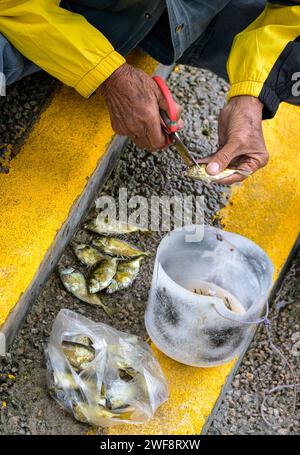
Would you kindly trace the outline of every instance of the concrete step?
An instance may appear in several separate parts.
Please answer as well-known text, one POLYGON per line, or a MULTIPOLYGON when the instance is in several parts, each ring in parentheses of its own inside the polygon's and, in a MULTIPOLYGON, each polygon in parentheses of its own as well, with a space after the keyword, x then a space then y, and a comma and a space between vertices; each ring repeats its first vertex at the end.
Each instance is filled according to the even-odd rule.
MULTIPOLYGON (((89 100, 84 100, 71 89, 62 86, 56 93, 48 107, 41 115, 19 153, 12 161, 9 174, 0 174, 0 236, 1 240, 0 259, 0 332, 9 345, 16 334, 24 318, 67 244, 70 240, 99 188, 106 180, 126 142, 124 138, 114 136, 105 104, 98 92, 89 100)), ((271 158, 268 167, 251 177, 242 185, 234 188, 229 203, 221 213, 226 229, 245 235, 255 241, 269 254, 275 265, 277 279, 296 241, 299 231, 300 195, 300 157, 298 153, 300 140, 294 129, 300 119, 300 109, 283 104, 274 120, 265 122, 264 131, 271 158)), ((220 367, 198 369, 182 365, 168 358, 154 348, 170 385, 170 400, 159 409, 154 419, 145 426, 122 426, 109 429, 109 434, 198 434, 206 428, 238 363, 238 359, 220 367)), ((139 53, 129 58, 132 63, 141 67, 152 74, 157 65, 155 61, 139 53)))

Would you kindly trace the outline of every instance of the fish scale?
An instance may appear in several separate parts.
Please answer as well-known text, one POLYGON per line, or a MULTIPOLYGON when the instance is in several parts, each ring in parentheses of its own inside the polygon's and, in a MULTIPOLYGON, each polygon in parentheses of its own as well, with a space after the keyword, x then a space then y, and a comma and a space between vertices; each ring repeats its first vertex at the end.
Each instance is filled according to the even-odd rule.
POLYGON ((116 256, 120 258, 135 258, 141 256, 149 256, 150 252, 145 252, 126 242, 122 240, 116 238, 110 237, 102 236, 92 241, 93 245, 101 249, 105 253, 112 256, 116 256))

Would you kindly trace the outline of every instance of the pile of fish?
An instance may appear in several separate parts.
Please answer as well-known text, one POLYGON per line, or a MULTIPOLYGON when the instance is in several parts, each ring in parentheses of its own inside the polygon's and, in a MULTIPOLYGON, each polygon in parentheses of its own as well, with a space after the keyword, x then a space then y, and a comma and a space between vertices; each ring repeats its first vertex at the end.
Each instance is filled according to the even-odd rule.
POLYGON ((149 231, 140 227, 125 223, 119 222, 111 223, 105 222, 95 218, 85 225, 86 229, 98 234, 98 237, 93 240, 91 244, 78 244, 74 245, 74 252, 77 258, 87 269, 87 280, 84 274, 74 267, 60 268, 59 271, 62 282, 67 290, 79 299, 89 304, 101 306, 106 313, 111 317, 115 312, 102 302, 99 293, 104 290, 109 294, 128 288, 135 280, 139 272, 141 263, 144 257, 150 254, 112 235, 128 234, 136 232, 143 232, 148 233, 149 231))
POLYGON ((85 423, 104 426, 126 422, 141 423, 152 417, 156 409, 168 396, 168 391, 165 379, 158 363, 147 344, 134 335, 118 331, 103 323, 96 323, 69 310, 61 310, 55 321, 46 351, 48 374, 47 378, 49 391, 52 397, 78 420, 85 423))
MULTIPOLYGON (((96 372, 91 371, 91 364, 95 359, 95 350, 92 342, 89 337, 83 335, 74 337, 72 341, 62 341, 62 349, 65 357, 71 366, 80 377, 78 381, 71 372, 67 373, 58 371, 53 371, 52 382, 50 389, 50 393, 56 397, 67 395, 73 395, 72 410, 76 419, 86 423, 96 421, 103 418, 129 420, 134 410, 130 403, 136 400, 144 402, 147 398, 147 385, 144 377, 130 365, 126 361, 119 352, 120 348, 116 345, 108 345, 108 354, 112 355, 110 362, 115 364, 115 367, 118 372, 118 376, 107 389, 103 381, 99 395, 97 395, 97 383, 96 372), (83 391, 88 392, 89 403, 84 397, 83 391), (92 407, 90 402, 95 402, 92 407)), ((131 342, 137 342, 138 338, 132 335, 131 342)))

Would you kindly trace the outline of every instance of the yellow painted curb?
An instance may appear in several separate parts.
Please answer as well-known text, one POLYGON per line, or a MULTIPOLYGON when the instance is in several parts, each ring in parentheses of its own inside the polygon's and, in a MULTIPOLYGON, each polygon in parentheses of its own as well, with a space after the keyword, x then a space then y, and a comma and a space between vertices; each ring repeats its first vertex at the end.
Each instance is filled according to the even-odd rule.
MULTIPOLYGON (((84 189, 88 180, 95 170, 114 134, 110 124, 109 115, 103 99, 98 92, 88 100, 83 98, 72 89, 64 86, 55 95, 51 103, 43 113, 16 157, 12 160, 9 174, 0 174, 0 237, 1 241, 0 256, 0 328, 5 322, 9 314, 32 281, 46 253, 52 245, 57 233, 68 218, 71 208, 84 189)), ((155 61, 141 54, 137 54, 130 57, 132 63, 142 67, 151 74, 158 65, 155 61)))
MULTIPOLYGON (((34 278, 44 257, 69 214, 74 203, 84 190, 87 181, 92 175, 104 154, 113 135, 107 110, 101 97, 98 93, 89 100, 85 100, 68 87, 63 87, 55 96, 50 105, 41 116, 20 152, 12 162, 10 173, 0 175, 0 327, 4 324, 11 311, 34 278)), ((296 133, 296 126, 300 119, 300 109, 283 106, 275 120, 265 123, 265 134, 272 158, 268 167, 251 178, 243 185, 234 189, 230 203, 222 213, 226 229, 243 234, 255 241, 272 257, 278 273, 286 258, 299 231, 299 208, 300 180, 297 174, 300 168, 299 139, 296 133)), ((109 430, 109 434, 199 434, 212 409, 235 362, 209 369, 200 369, 184 366, 166 357, 154 348, 170 385, 170 400, 159 409, 154 419, 148 425, 114 427, 109 430)), ((152 73, 156 64, 153 60, 140 56, 133 62, 152 73)))
POLYGON ((170 391, 170 399, 163 405, 158 410, 154 418, 148 423, 144 425, 126 425, 111 427, 108 431, 109 435, 198 435, 214 407, 216 401, 220 394, 225 381, 234 364, 234 361, 230 362, 223 366, 210 368, 198 368, 183 365, 169 358, 159 351, 153 344, 152 348, 162 368, 168 382, 170 391))
MULTIPOLYGON (((297 126, 300 122, 300 109, 289 105, 283 104, 273 120, 264 122, 264 133, 268 149, 271 156, 268 166, 254 175, 241 185, 234 187, 229 203, 221 212, 221 216, 226 229, 246 236, 258 244, 270 255, 275 267, 275 279, 284 264, 297 238, 300 227, 300 180, 299 176, 300 166, 300 138, 297 132, 297 126)), ((154 348, 170 386, 170 400, 159 409, 155 417, 149 424, 141 426, 133 426, 127 425, 109 428, 109 435, 117 434, 168 435, 174 434, 181 435, 199 434, 212 411, 230 372, 234 365, 234 361, 220 367, 200 369, 182 365, 168 358, 154 348)))
POLYGON ((264 134, 270 157, 268 165, 245 181, 242 186, 233 189, 229 204, 221 212, 223 222, 226 230, 236 232, 249 238, 261 246, 270 257, 274 264, 277 277, 293 246, 300 231, 300 180, 299 176, 300 170, 300 138, 297 130, 300 120, 300 108, 283 103, 274 119, 264 122, 264 134))

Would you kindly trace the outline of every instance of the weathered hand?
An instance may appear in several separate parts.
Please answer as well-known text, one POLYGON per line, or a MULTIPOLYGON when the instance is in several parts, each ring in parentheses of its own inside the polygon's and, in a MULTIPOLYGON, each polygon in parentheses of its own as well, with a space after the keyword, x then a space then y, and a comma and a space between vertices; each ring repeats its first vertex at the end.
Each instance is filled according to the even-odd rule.
MULTIPOLYGON (((167 111, 167 106, 159 88, 152 78, 143 71, 126 63, 121 66, 101 85, 100 89, 105 98, 109 110, 112 127, 117 134, 128 136, 138 147, 147 149, 152 151, 167 146, 169 143, 167 138, 162 129, 159 109, 161 108, 167 111)), ((176 103, 178 124, 180 130, 183 126, 183 122, 180 118, 182 108, 176 103)))
MULTIPOLYGON (((206 170, 209 174, 213 175, 217 174, 228 167, 250 171, 252 173, 265 166, 268 162, 268 154, 263 137, 262 126, 262 111, 263 105, 257 98, 250 96, 238 96, 232 98, 227 105, 221 111, 219 117, 218 131, 219 139, 219 150, 214 154, 200 161, 208 163, 206 170)), ((231 176, 223 179, 217 182, 230 185, 243 180, 247 177, 239 174, 235 174, 231 176)))

